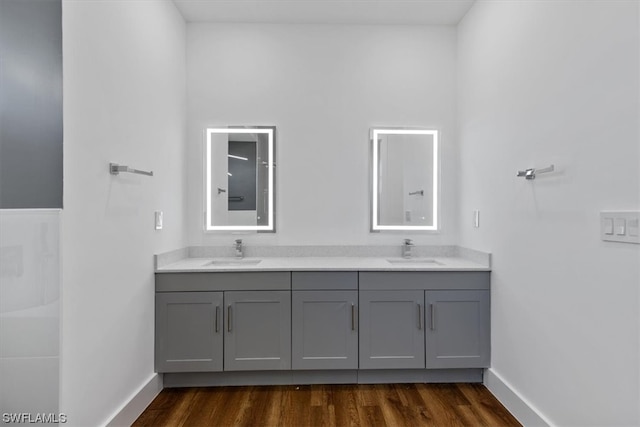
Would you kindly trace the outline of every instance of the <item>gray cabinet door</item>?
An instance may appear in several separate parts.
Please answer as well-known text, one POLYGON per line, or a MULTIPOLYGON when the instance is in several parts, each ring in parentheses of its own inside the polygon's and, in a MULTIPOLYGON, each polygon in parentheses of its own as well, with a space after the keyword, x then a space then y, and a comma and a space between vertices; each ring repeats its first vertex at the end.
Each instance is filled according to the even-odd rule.
POLYGON ((490 358, 490 300, 489 291, 457 290, 452 291, 425 291, 427 313, 426 311, 426 368, 480 368, 489 366, 490 358))
POLYGON ((291 368, 291 291, 229 291, 224 293, 225 297, 225 311, 226 321, 225 332, 224 371, 261 370, 283 370, 291 368))
POLYGON ((156 293, 155 346, 155 367, 157 372, 192 372, 221 371, 223 366, 223 326, 222 322, 223 296, 222 292, 169 292, 171 293, 156 293))
POLYGON ((292 369, 358 369, 358 350, 357 311, 358 291, 292 291, 292 369))
POLYGON ((359 352, 359 369, 425 368, 424 327, 424 291, 413 290, 405 291, 360 291, 359 298, 360 311, 359 352))

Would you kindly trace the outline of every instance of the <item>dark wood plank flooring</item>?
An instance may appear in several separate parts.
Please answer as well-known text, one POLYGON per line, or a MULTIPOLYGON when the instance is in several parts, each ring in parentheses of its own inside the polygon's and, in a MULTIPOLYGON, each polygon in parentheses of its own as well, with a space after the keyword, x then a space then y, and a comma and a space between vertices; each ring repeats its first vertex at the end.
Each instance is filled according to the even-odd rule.
POLYGON ((340 385, 262 386, 188 388, 164 389, 136 421, 133 426, 137 427, 182 426, 289 426, 293 427, 312 426, 432 426, 436 427, 453 426, 521 426, 518 422, 482 384, 386 384, 382 385, 340 385))

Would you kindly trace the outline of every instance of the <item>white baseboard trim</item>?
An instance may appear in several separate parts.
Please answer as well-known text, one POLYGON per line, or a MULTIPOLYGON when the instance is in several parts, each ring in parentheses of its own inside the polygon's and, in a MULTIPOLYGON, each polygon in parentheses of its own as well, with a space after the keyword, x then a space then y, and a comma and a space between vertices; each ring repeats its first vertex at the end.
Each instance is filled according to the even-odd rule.
POLYGON ((539 411, 517 392, 514 388, 492 369, 486 369, 484 377, 484 385, 521 424, 526 427, 554 427, 554 425, 545 418, 539 411))
POLYGON ((153 400, 163 389, 163 383, 161 374, 154 373, 151 377, 140 389, 127 399, 123 405, 104 427, 129 427, 142 413, 153 400))

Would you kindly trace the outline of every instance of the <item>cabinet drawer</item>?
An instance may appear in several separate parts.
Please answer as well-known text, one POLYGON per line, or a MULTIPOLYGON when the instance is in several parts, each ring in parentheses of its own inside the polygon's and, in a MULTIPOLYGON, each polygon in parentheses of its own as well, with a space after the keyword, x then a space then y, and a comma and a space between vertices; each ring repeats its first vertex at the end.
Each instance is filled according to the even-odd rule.
POLYGON ((172 292, 179 291, 183 292, 204 291, 245 290, 291 290, 291 272, 207 272, 205 273, 160 273, 156 274, 156 292, 172 292))
POLYGON ((461 290, 479 290, 490 289, 490 272, 359 272, 359 286, 360 290, 452 290, 456 289, 461 290))
POLYGON ((328 272, 320 271, 318 272, 292 272, 292 290, 354 290, 358 289, 358 272, 328 272))

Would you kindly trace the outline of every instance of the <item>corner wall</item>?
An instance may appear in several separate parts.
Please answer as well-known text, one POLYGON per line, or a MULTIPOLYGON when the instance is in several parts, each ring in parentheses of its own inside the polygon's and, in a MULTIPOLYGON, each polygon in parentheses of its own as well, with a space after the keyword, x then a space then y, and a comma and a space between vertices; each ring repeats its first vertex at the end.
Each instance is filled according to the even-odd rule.
POLYGON ((186 102, 185 71, 185 24, 172 2, 158 0, 100 1, 64 0, 63 5, 64 128, 64 210, 62 214, 62 286, 61 409, 71 426, 105 425, 129 398, 153 378, 154 318, 154 279, 153 254, 185 246, 185 160, 184 149, 186 102), (155 172, 153 177, 123 173, 115 177, 108 173, 109 161, 155 172), (154 210, 164 210, 165 230, 154 231, 154 210))
POLYGON ((459 93, 459 130, 461 161, 461 245, 493 252, 492 295, 492 370, 553 425, 640 425, 640 403, 640 310, 639 305, 640 245, 605 243, 599 237, 599 212, 603 210, 640 210, 640 68, 639 3, 635 1, 478 1, 459 25, 458 59, 459 93), (530 181, 515 177, 516 171, 555 164, 557 171, 530 181), (481 228, 471 228, 473 209, 481 210, 481 228))

